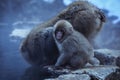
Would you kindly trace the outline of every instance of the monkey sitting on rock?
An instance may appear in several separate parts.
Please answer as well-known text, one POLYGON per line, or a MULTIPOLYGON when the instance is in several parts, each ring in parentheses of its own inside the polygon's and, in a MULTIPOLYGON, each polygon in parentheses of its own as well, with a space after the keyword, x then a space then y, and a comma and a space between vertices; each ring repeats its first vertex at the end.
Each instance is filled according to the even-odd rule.
POLYGON ((76 1, 78 2, 74 2, 68 6, 56 16, 49 20, 32 29, 31 31, 21 44, 20 49, 21 52, 23 57, 24 57, 26 61, 32 65, 51 65, 55 64, 56 60, 58 57, 58 50, 54 41, 52 34, 52 29, 49 29, 48 27, 54 26, 55 23, 59 20, 64 19, 70 22, 73 26, 75 30, 81 33, 87 38, 90 43, 94 46, 94 38, 100 31, 105 21, 105 17, 103 12, 98 8, 92 4, 87 1, 76 1), (48 29, 46 30, 47 27, 48 29))
POLYGON ((63 66, 64 65, 69 64, 71 67, 77 69, 75 68, 80 68, 84 67, 87 63, 89 63, 93 65, 99 65, 99 60, 97 60, 94 56, 93 48, 92 47, 88 41, 82 34, 75 30, 74 31, 72 24, 65 20, 59 20, 54 26, 53 32, 53 36, 59 51, 59 56, 56 63, 55 62, 55 67, 63 66))

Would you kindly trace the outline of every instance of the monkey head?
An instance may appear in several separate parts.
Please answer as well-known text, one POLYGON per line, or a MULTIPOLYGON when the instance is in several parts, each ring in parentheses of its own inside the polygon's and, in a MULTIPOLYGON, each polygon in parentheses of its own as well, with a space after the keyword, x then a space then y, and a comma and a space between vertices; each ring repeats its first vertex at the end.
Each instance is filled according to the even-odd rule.
POLYGON ((56 23, 54 26, 53 35, 55 39, 59 42, 62 42, 67 36, 71 35, 73 31, 73 27, 72 26, 68 21, 64 20, 60 20, 57 22, 56 23))

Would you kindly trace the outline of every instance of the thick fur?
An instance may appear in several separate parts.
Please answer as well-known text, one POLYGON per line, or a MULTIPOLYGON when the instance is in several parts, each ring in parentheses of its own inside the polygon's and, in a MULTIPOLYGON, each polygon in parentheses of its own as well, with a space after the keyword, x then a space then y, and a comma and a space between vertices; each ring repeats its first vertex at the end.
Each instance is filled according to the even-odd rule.
POLYGON ((37 65, 43 65, 44 63, 48 64, 52 64, 56 61, 58 54, 56 54, 58 51, 54 42, 52 35, 51 30, 44 30, 47 28, 54 25, 58 20, 63 19, 67 20, 73 25, 74 29, 83 34, 89 41, 93 46, 94 44, 94 38, 101 29, 103 24, 105 21, 105 17, 102 11, 92 4, 86 1, 79 1, 75 2, 70 5, 60 13, 56 16, 48 21, 43 23, 36 27, 32 29, 30 33, 28 35, 24 40, 21 45, 20 49, 23 56, 29 63, 37 65))
POLYGON ((55 65, 55 66, 59 67, 57 66, 67 65, 65 64, 70 64, 73 68, 77 68, 84 67, 87 63, 91 63, 93 65, 99 64, 99 62, 96 58, 97 62, 92 59, 96 59, 94 57, 94 52, 92 47, 88 41, 82 34, 75 30, 74 30, 72 26, 68 21, 64 20, 61 20, 57 22, 54 27, 53 35, 59 51, 59 56, 55 65), (56 37, 56 30, 62 31, 64 29, 65 32, 62 33, 64 33, 62 38, 60 39, 62 40, 57 40, 56 37))

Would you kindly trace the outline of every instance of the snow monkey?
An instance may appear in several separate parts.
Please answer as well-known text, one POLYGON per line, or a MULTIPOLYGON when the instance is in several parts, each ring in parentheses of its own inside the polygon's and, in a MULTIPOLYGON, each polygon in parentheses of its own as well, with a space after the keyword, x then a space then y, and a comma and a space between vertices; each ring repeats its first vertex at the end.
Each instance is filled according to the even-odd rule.
MULTIPOLYGON (((58 52, 57 48, 52 35, 52 28, 46 30, 46 28, 51 27, 53 27, 55 23, 59 20, 64 19, 70 22, 73 26, 75 30, 81 33, 82 36, 83 34, 92 45, 93 46, 95 44, 94 41, 95 36, 99 33, 105 21, 105 17, 103 12, 98 8, 92 4, 87 1, 76 1, 78 2, 74 2, 68 6, 62 11, 57 15, 48 21, 47 21, 32 29, 31 31, 26 38, 25 38, 20 47, 21 52, 23 56, 27 61, 33 65, 43 65, 45 62, 48 66, 49 64, 54 65, 59 54, 57 54, 58 52)), ((85 40, 84 42, 86 42, 85 40)))
POLYGON ((53 36, 54 38, 59 51, 59 56, 56 63, 55 64, 56 67, 68 64, 72 67, 74 68, 78 68, 83 67, 88 63, 92 64, 93 65, 99 65, 99 60, 97 60, 94 56, 93 48, 92 47, 88 41, 82 34, 75 30, 73 28, 72 24, 65 20, 59 20, 54 26, 53 32, 53 36))

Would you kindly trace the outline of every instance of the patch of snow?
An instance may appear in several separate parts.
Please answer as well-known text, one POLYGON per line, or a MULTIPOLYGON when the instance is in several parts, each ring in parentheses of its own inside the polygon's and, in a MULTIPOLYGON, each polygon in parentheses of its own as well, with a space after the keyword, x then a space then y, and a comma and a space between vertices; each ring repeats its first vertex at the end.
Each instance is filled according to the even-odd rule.
POLYGON ((72 3, 72 2, 76 0, 63 0, 64 5, 68 5, 72 3))
POLYGON ((15 28, 9 36, 13 38, 16 37, 21 38, 25 38, 27 36, 31 29, 27 28, 28 29, 19 29, 15 28))

